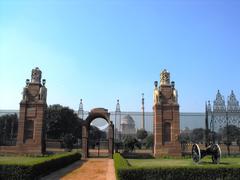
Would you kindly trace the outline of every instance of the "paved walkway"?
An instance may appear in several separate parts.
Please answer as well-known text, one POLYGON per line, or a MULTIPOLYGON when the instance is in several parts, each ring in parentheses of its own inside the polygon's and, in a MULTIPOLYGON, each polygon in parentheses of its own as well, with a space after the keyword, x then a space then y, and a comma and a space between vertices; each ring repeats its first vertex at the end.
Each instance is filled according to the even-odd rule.
POLYGON ((78 161, 62 169, 42 178, 42 180, 59 180, 57 179, 66 180, 111 180, 115 180, 115 178, 114 163, 112 159, 102 159, 100 158, 96 159, 91 158, 86 160, 78 161))

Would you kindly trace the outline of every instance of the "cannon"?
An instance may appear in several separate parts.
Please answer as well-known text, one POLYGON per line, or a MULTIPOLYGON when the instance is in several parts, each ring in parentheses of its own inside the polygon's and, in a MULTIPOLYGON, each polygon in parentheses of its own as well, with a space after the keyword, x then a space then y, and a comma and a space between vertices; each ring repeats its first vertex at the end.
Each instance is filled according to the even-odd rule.
POLYGON ((211 112, 210 101, 208 101, 208 105, 206 102, 205 107, 205 129, 206 127, 205 134, 206 141, 205 144, 205 149, 203 149, 201 150, 198 145, 199 144, 193 144, 192 149, 192 156, 193 162, 197 163, 204 157, 208 155, 212 156, 212 162, 215 164, 219 164, 220 162, 221 154, 221 150, 219 145, 217 144, 215 144, 215 137, 213 132, 212 134, 211 132, 212 130, 212 132, 214 131, 213 124, 214 123, 212 119, 210 125, 211 127, 211 131, 210 132, 209 128, 209 124, 208 117, 209 117, 208 112, 211 112), (210 136, 212 137, 210 140, 210 136))
POLYGON ((221 154, 221 150, 219 145, 217 144, 212 144, 207 147, 205 148, 207 149, 201 150, 198 145, 199 144, 193 144, 192 149, 192 158, 195 163, 197 163, 204 157, 208 155, 212 156, 212 160, 213 164, 219 164, 220 162, 221 154))

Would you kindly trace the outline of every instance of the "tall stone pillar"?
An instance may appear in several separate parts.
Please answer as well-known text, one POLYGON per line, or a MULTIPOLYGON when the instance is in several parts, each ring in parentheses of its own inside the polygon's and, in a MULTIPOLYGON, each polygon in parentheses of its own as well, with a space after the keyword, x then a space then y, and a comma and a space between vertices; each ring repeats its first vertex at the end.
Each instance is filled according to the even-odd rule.
POLYGON ((87 124, 83 124, 82 127, 82 158, 85 159, 88 157, 88 131, 87 124))
POLYGON ((47 96, 47 89, 45 86, 45 80, 44 78, 41 85, 41 72, 39 68, 32 69, 31 83, 27 78, 26 85, 23 90, 23 97, 20 103, 20 113, 18 125, 17 148, 17 153, 28 154, 44 154, 46 149, 45 140, 45 114, 47 106, 46 100, 47 96))
POLYGON ((158 83, 159 82, 155 81, 154 97, 154 106, 153 104, 154 118, 153 124, 154 132, 154 157, 167 156, 180 156, 181 154, 180 144, 178 140, 179 134, 180 134, 179 111, 178 96, 177 91, 175 88, 175 83, 172 81, 170 85, 170 73, 165 70, 161 72, 160 79, 160 85, 158 88, 158 83))
POLYGON ((108 132, 109 136, 109 143, 108 141, 109 147, 109 158, 113 158, 114 148, 114 125, 111 123, 109 126, 109 131, 108 129, 109 133, 108 132))

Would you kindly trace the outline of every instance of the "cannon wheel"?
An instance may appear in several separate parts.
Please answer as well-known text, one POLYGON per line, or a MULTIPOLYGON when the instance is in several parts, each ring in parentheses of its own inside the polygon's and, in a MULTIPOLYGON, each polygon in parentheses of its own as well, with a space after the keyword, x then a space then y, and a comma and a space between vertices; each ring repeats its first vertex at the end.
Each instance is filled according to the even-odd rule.
POLYGON ((193 144, 192 149, 192 158, 195 163, 198 163, 200 161, 201 157, 201 152, 199 146, 197 144, 193 144))
POLYGON ((212 153, 213 151, 212 158, 212 162, 215 164, 219 164, 220 162, 221 154, 221 150, 219 145, 218 144, 214 144, 213 146, 212 144, 212 153))

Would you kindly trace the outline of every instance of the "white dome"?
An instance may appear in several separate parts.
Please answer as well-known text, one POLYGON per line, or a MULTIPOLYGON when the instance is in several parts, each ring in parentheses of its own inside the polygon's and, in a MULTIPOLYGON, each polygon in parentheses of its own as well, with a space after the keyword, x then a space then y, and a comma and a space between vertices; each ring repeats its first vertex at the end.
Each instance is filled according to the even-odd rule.
POLYGON ((134 125, 135 125, 135 123, 133 119, 130 115, 126 115, 126 117, 125 115, 121 121, 121 124, 134 125))

